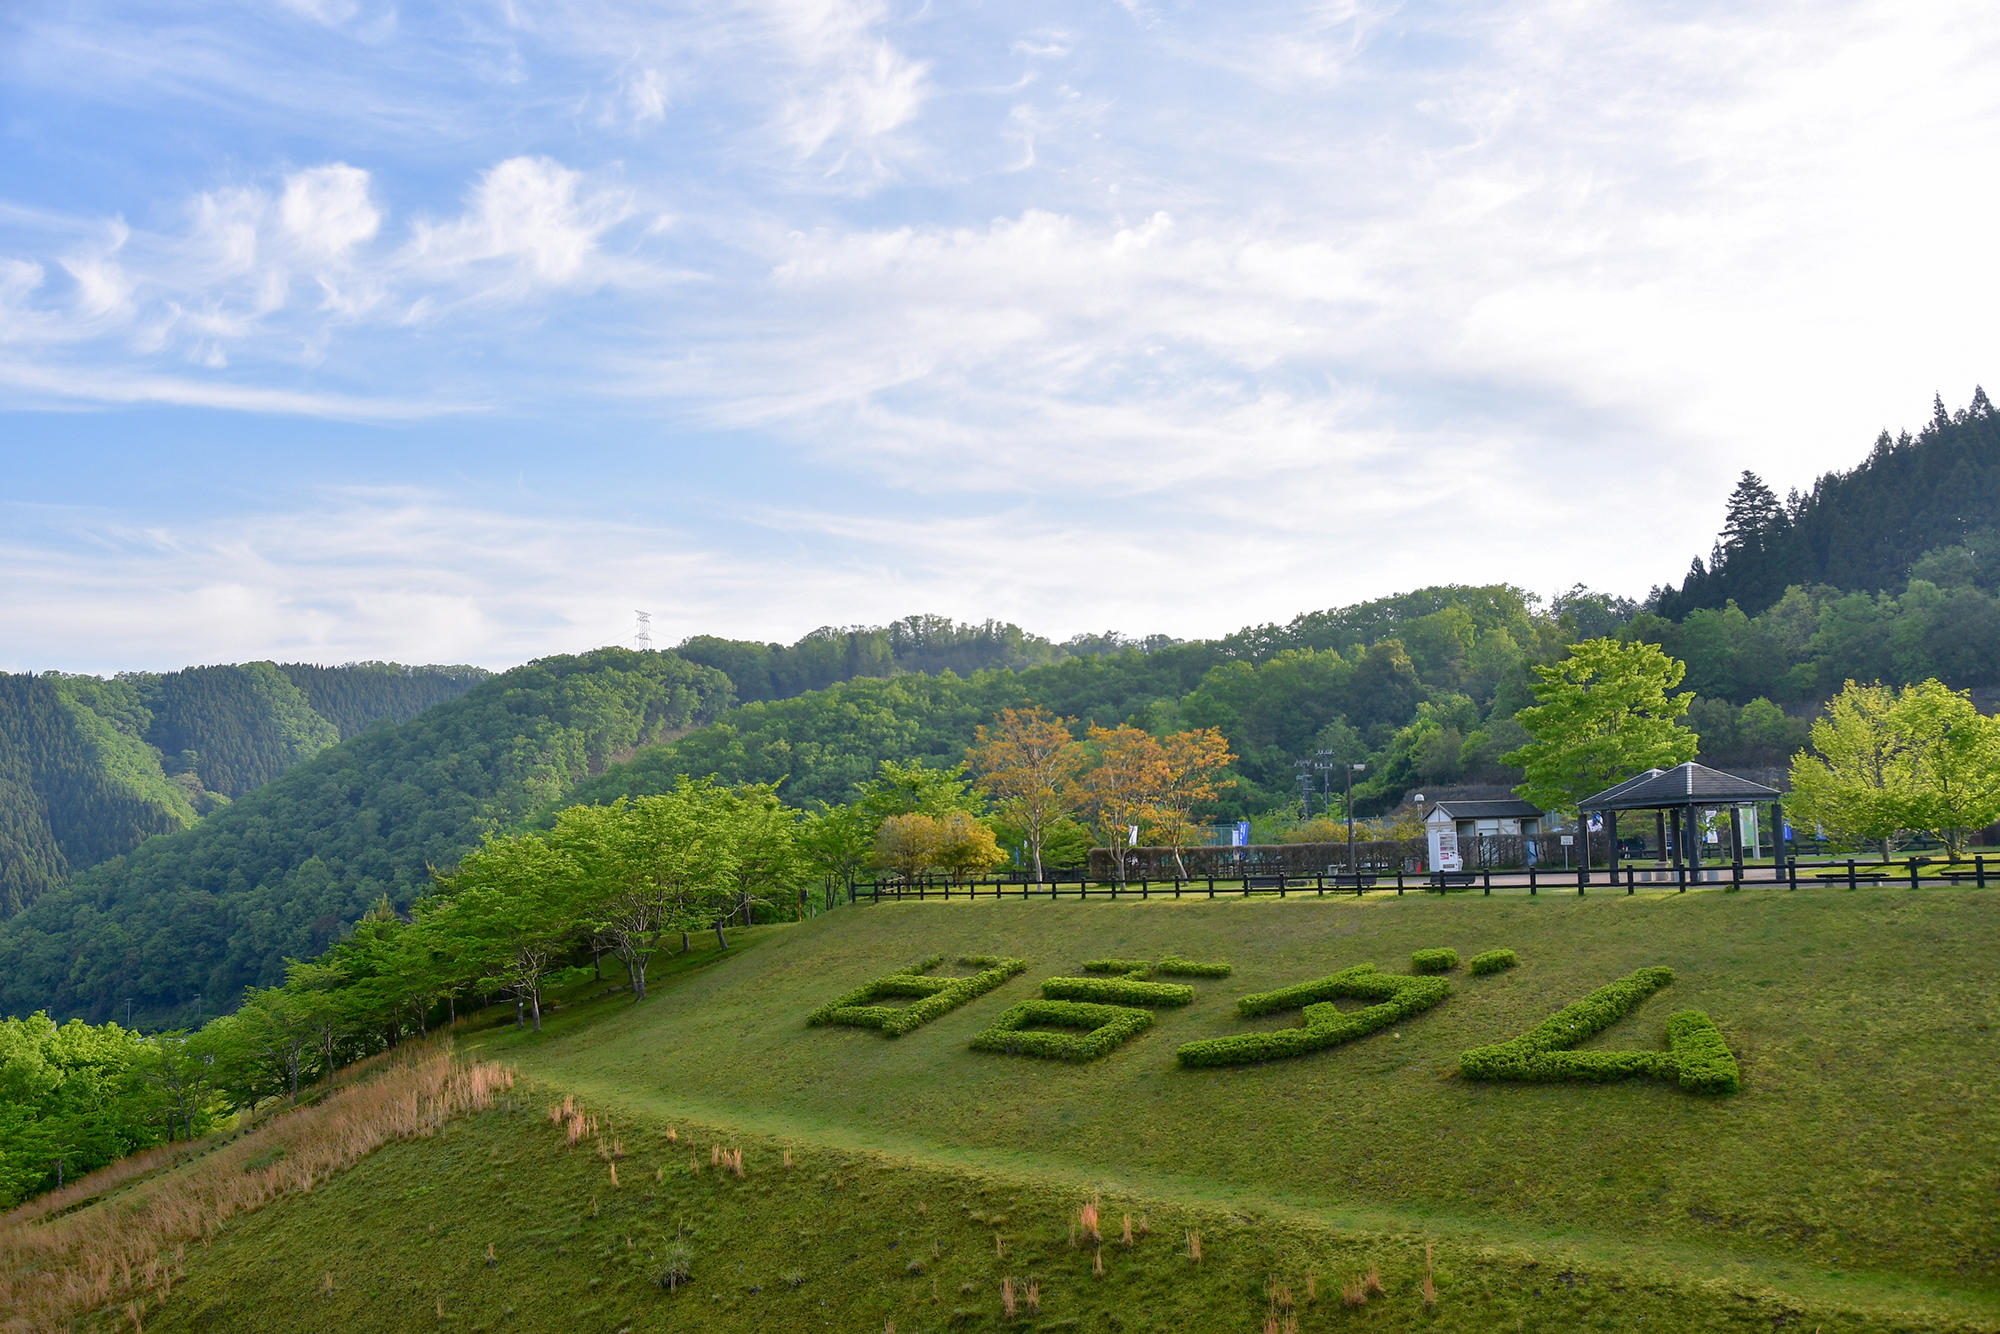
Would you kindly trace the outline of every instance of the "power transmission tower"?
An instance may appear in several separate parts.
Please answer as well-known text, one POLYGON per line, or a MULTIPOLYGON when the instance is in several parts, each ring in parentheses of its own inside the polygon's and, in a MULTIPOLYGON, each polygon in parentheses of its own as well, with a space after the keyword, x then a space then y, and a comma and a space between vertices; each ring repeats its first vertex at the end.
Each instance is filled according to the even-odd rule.
POLYGON ((650 612, 640 610, 636 612, 638 626, 637 635, 637 648, 642 651, 651 651, 653 647, 650 612))

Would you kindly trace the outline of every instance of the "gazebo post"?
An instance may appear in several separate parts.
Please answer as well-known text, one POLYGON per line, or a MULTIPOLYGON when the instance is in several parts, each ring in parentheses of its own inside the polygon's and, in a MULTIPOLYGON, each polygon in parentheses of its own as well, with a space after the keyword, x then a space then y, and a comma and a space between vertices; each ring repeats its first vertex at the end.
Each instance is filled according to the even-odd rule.
POLYGON ((1742 835, 1741 807, 1733 805, 1729 808, 1732 851, 1733 879, 1739 886, 1742 882, 1744 866, 1742 835))
POLYGON ((1608 843, 1608 862, 1611 882, 1615 887, 1619 871, 1619 853, 1617 823, 1618 812, 1614 809, 1608 809, 1602 812, 1608 843))
POLYGON ((1682 868, 1685 858, 1686 842, 1683 832, 1683 822, 1681 808, 1675 807, 1666 811, 1666 817, 1671 823, 1671 842, 1669 846, 1669 859, 1673 870, 1677 872, 1682 868))
POLYGON ((1774 864, 1781 879, 1788 859, 1785 836, 1785 826, 1782 801, 1774 800, 1770 803, 1774 848, 1774 864))
POLYGON ((1670 847, 1667 836, 1667 819, 1665 811, 1656 809, 1657 857, 1663 863, 1668 863, 1670 855, 1670 847))
POLYGON ((1691 804, 1685 810, 1683 823, 1688 863, 1693 883, 1699 884, 1700 880, 1703 833, 1700 827, 1699 808, 1691 804))

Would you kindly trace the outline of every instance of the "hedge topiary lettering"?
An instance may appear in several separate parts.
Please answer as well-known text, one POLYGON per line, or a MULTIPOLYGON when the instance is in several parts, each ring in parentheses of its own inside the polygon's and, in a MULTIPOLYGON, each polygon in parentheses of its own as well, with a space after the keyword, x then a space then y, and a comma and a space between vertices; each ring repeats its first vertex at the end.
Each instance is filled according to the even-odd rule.
POLYGON ((1151 1012, 1126 1006, 1043 999, 1020 1002, 1000 1015, 993 1025, 973 1039, 971 1046, 975 1049, 1053 1059, 1088 1061, 1105 1055, 1154 1023, 1151 1012), (1074 1032, 1048 1032, 1047 1027, 1078 1030, 1074 1032))
POLYGON ((1088 961, 1082 965, 1081 971, 1088 974, 1116 974, 1136 980, 1145 980, 1155 975, 1217 978, 1230 975, 1232 967, 1226 963, 1196 961, 1170 955, 1156 961, 1117 959, 1106 958, 1088 961))
POLYGON ((1177 1058, 1183 1066, 1222 1066, 1294 1057, 1349 1042, 1438 1005, 1450 994, 1450 983, 1441 978, 1396 976, 1377 973, 1372 964, 1361 964, 1312 982, 1240 998, 1236 1008, 1246 1018, 1292 1009, 1302 1009, 1302 1026, 1266 1032, 1246 1033, 1188 1043, 1177 1049, 1177 1058), (1377 1003, 1355 1012, 1341 1012, 1331 1002, 1337 997, 1371 1000, 1377 1003))
POLYGON ((1518 962, 1515 952, 1509 949, 1495 949, 1476 955, 1470 960, 1469 967, 1472 975, 1487 975, 1515 967, 1518 962))
POLYGON ((1418 974, 1433 974, 1449 972, 1458 965, 1458 954, 1454 949, 1446 948, 1419 949, 1411 955, 1412 972, 1418 974))
POLYGON ((1045 980, 1040 986, 1044 998, 1139 1007, 1177 1007, 1192 1003, 1195 994, 1192 986, 1136 980, 1129 977, 1056 977, 1045 980))
POLYGON ((892 1039, 916 1029, 994 988, 1026 969, 1026 960, 987 955, 960 956, 959 965, 982 970, 970 978, 938 978, 924 975, 944 961, 944 955, 934 955, 896 972, 880 977, 810 1013, 808 1023, 814 1025, 832 1024, 874 1028, 892 1039), (915 1003, 900 1008, 873 1003, 887 997, 916 997, 915 1003))
POLYGON ((1535 1028, 1503 1043, 1473 1049, 1460 1056, 1460 1072, 1473 1079, 1533 1082, 1585 1081, 1606 1082, 1642 1076, 1671 1080, 1691 1091, 1710 1093, 1735 1092, 1740 1086, 1738 1067, 1719 1031, 1704 1013, 1691 1010, 1674 1015, 1667 1024, 1668 1050, 1575 1051, 1570 1048, 1622 1019, 1641 1002, 1673 982, 1672 969, 1655 966, 1639 970, 1562 1009, 1535 1028))

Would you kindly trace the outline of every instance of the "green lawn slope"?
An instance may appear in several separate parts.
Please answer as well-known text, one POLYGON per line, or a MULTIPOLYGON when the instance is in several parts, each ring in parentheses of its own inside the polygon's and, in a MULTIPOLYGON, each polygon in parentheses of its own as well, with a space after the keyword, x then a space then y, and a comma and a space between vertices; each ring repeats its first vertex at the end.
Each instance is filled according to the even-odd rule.
POLYGON ((2000 1097, 1991 952, 2000 893, 1806 891, 1671 898, 933 903, 844 908, 799 926, 761 928, 728 957, 674 969, 643 1006, 612 996, 561 1009, 541 1036, 489 1028, 460 1041, 524 1075, 519 1105, 380 1152, 356 1170, 220 1232, 145 1324, 150 1329, 267 1329, 275 1316, 321 1328, 883 1329, 1004 1328, 999 1281, 1039 1282, 1043 1310, 1022 1328, 1157 1329, 1361 1328, 2000 1329, 2000 1097), (1515 1035, 1608 981, 1659 963, 1677 979, 1586 1047, 1661 1047, 1668 1014, 1697 1007, 1712 1016, 1742 1066, 1740 1094, 1701 1099, 1665 1083, 1519 1086, 1459 1079, 1457 1053, 1515 1035), (1365 962, 1404 973, 1413 949, 1516 950, 1516 969, 1475 979, 1461 966, 1443 1005, 1353 1044, 1266 1066, 1184 1071, 1172 1056, 1179 1043, 1287 1021, 1236 1019, 1233 1000, 1365 962), (1172 954, 1233 964, 1232 977, 1187 979, 1197 998, 1099 1061, 1073 1065, 971 1050, 971 1038, 1048 978, 1100 957, 1155 959, 1172 954), (1029 971, 901 1038, 805 1024, 809 1011, 894 968, 937 953, 1021 956, 1029 971), (543 1109, 566 1092, 601 1120, 602 1140, 623 1150, 618 1186, 593 1141, 571 1148, 543 1109), (1104 1276, 1070 1238, 1079 1204, 1097 1196, 1105 1212, 1104 1276), (691 1256, 691 1283, 670 1296, 653 1283, 677 1243, 691 1256), (1383 1290, 1351 1308, 1338 1290, 1374 1269, 1383 1290), (745 1150, 742 1179, 712 1167, 716 1144, 745 1150), (1114 1239, 1124 1213, 1150 1225, 1129 1251, 1114 1239), (1422 1301, 1428 1243, 1438 1302, 1422 1301), (1188 1259, 1187 1231, 1202 1233, 1203 1262, 1188 1259))

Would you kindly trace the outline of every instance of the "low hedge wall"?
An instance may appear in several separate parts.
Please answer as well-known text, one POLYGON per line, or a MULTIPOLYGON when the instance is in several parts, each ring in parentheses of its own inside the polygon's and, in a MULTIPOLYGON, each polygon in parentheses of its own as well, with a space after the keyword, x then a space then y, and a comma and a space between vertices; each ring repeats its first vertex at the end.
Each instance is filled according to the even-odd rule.
POLYGON ((1474 956, 1468 964, 1472 975, 1487 975, 1515 967, 1518 962, 1515 952, 1509 949, 1494 949, 1474 956))
POLYGON ((1176 1051, 1178 1061, 1185 1066, 1222 1066, 1294 1057, 1351 1041, 1440 1004, 1450 993, 1450 982, 1438 977, 1405 977, 1377 973, 1372 965, 1362 964, 1315 981, 1238 999, 1238 1011, 1247 1018, 1298 1007, 1302 1010, 1301 1026, 1265 1032, 1245 1033, 1184 1044, 1176 1051), (1337 996, 1378 1002, 1356 1012, 1342 1012, 1331 1003, 1337 996))
POLYGON ((999 1016, 994 1024, 973 1039, 971 1046, 975 1049, 1061 1060, 1086 1061, 1103 1056, 1153 1024, 1153 1015, 1146 1010, 1117 1005, 1095 1004, 1061 1000, 1027 1000, 1012 1007, 999 1016), (1058 1026, 1079 1031, 1074 1033, 1033 1030, 1032 1025, 1058 1026))
POLYGON ((1196 961, 1170 955, 1160 960, 1152 966, 1152 972, 1158 975, 1216 978, 1230 976, 1233 967, 1228 963, 1196 961))
POLYGON ((1417 949, 1411 956, 1412 972, 1418 974, 1432 974, 1448 972, 1456 968, 1459 960, 1456 950, 1448 948, 1417 949))
POLYGON ((897 972, 880 977, 810 1013, 807 1022, 813 1025, 833 1024, 874 1028, 893 1039, 915 1029, 993 989, 1027 968, 1026 960, 987 955, 960 956, 959 965, 982 970, 968 978, 935 978, 922 975, 943 962, 944 956, 937 954, 897 972), (899 1008, 869 1003, 890 996, 919 998, 913 1004, 899 1008))
POLYGON ((1460 1056, 1460 1072, 1472 1079, 1546 1082, 1575 1080, 1605 1082, 1638 1076, 1678 1078, 1679 1066, 1671 1051, 1643 1050, 1577 1052, 1568 1049, 1617 1022, 1643 1001, 1672 982, 1673 970, 1662 966, 1641 969, 1560 1010, 1533 1029, 1503 1043, 1471 1049, 1460 1056))
POLYGON ((1138 1007, 1177 1007, 1191 1003, 1195 994, 1192 986, 1136 980, 1128 977, 1058 977, 1045 980, 1041 985, 1042 996, 1052 999, 1138 1007))
POLYGON ((1678 1076, 1681 1087, 1692 1092, 1707 1094, 1735 1093, 1740 1089, 1740 1074, 1738 1064, 1717 1027, 1704 1012, 1689 1010, 1670 1016, 1666 1028, 1670 1050, 1678 1065, 1678 1076))
POLYGON ((1090 974, 1115 974, 1141 979, 1148 975, 1154 965, 1148 960, 1130 960, 1105 958, 1088 961, 1082 965, 1081 971, 1090 974))

